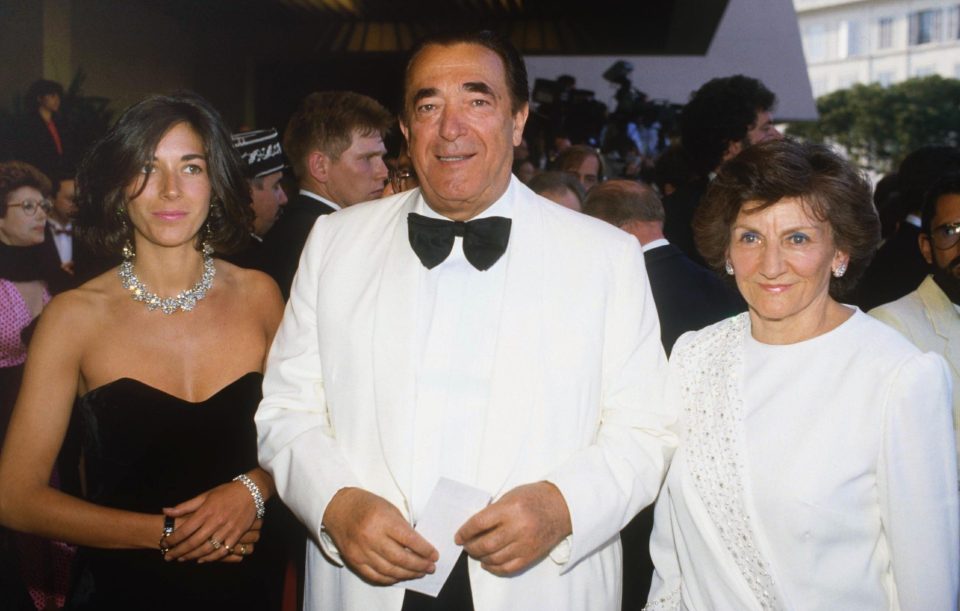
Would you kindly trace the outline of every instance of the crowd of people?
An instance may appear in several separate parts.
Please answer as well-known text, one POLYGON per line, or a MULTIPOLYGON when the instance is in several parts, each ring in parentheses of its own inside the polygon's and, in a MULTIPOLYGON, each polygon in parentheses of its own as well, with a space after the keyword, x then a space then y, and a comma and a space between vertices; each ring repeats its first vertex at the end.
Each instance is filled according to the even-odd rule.
POLYGON ((434 36, 416 45, 406 67, 399 119, 376 100, 355 92, 325 90, 305 97, 286 125, 231 131, 210 103, 189 91, 150 96, 126 109, 96 144, 77 152, 57 118, 63 89, 46 80, 31 87, 29 129, 0 169, 0 597, 10 609, 472 610, 956 609, 960 590, 960 514, 957 442, 960 401, 960 150, 942 145, 918 149, 876 190, 848 160, 826 146, 785 139, 774 125, 775 95, 758 80, 741 75, 712 79, 690 95, 670 148, 647 146, 635 157, 607 149, 586 129, 570 129, 545 146, 533 116, 524 59, 505 39, 487 31, 434 36))

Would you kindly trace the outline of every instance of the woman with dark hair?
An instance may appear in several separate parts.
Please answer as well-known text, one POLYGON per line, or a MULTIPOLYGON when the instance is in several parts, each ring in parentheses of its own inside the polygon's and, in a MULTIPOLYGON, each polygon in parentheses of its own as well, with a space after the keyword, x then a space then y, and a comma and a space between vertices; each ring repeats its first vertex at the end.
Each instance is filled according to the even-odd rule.
POLYGON ((272 605, 263 553, 254 554, 266 501, 274 492, 272 480, 257 464, 253 414, 258 404, 264 359, 282 311, 278 287, 261 272, 241 269, 212 256, 238 246, 250 231, 249 190, 223 120, 207 102, 192 94, 151 97, 129 108, 84 159, 78 177, 80 235, 101 251, 124 254, 121 266, 51 300, 38 325, 0 463, 0 521, 8 527, 84 546, 89 608, 98 609, 269 609, 272 605), (82 441, 84 500, 48 486, 49 471, 61 446, 75 400, 82 441))
POLYGON ((72 152, 70 138, 58 116, 64 95, 64 89, 58 82, 40 78, 30 85, 24 96, 25 115, 21 117, 15 138, 14 157, 36 167, 49 176, 59 173, 64 169, 64 160, 70 158, 72 152))
POLYGON ((940 355, 921 352, 896 332, 838 299, 856 282, 878 245, 880 228, 868 184, 852 166, 823 146, 776 140, 751 147, 721 167, 696 215, 694 229, 700 251, 710 264, 731 276, 749 306, 748 312, 681 337, 671 354, 668 399, 678 407, 681 442, 658 500, 651 552, 656 567, 648 609, 956 609, 960 563, 957 489, 948 372, 940 355))

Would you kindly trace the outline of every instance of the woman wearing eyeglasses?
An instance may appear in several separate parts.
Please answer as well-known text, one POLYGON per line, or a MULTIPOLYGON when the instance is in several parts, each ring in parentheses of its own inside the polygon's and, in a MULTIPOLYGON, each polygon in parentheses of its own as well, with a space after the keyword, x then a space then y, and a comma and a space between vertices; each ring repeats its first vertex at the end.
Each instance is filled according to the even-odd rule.
POLYGON ((26 358, 26 343, 22 335, 31 325, 50 298, 40 261, 40 250, 35 247, 44 241, 47 213, 51 205, 46 196, 52 187, 46 176, 29 164, 13 161, 0 163, 0 407, 3 411, 0 420, 0 440, 5 431, 26 358))
MULTIPOLYGON (((47 198, 52 186, 48 178, 33 166, 22 162, 12 161, 0 163, 0 448, 21 382, 29 338, 39 313, 51 298, 47 281, 54 264, 46 259, 44 250, 38 246, 44 242, 47 214, 52 205, 47 198)), ((0 599, 10 609, 46 608, 48 604, 57 605, 58 597, 61 607, 68 587, 70 563, 75 549, 64 544, 35 537, 3 531, 0 535, 0 599)))

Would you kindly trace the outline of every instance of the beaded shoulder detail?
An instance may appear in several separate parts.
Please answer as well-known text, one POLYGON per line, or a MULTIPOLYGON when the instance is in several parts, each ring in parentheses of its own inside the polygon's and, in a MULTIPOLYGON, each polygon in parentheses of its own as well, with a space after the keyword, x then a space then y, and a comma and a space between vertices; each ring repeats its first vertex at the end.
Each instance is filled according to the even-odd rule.
POLYGON ((744 364, 743 339, 749 324, 749 315, 744 313, 720 323, 702 332, 693 343, 683 346, 677 357, 684 432, 686 437, 683 443, 687 464, 697 489, 724 545, 762 608, 766 609, 781 609, 768 561, 761 556, 745 501, 742 428, 743 402, 740 387, 744 364))

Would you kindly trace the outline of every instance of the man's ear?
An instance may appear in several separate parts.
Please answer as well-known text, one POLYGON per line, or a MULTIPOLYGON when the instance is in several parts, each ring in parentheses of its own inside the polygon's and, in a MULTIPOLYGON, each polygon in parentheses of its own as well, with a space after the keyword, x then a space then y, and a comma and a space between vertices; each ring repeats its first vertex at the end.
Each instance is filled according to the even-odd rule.
POLYGON ((930 239, 930 237, 923 233, 920 233, 918 237, 918 244, 922 255, 929 265, 933 265, 933 260, 932 245, 930 239))
POLYGON ((330 160, 324 153, 318 150, 315 150, 308 154, 307 167, 308 172, 314 180, 323 183, 327 182, 328 178, 329 166, 330 160))
POLYGON ((741 141, 729 141, 728 146, 723 155, 721 161, 725 162, 737 156, 743 149, 743 145, 741 141))
POLYGON ((513 146, 518 146, 523 138, 523 130, 529 114, 529 104, 524 103, 520 109, 513 116, 513 125, 512 142, 513 146))

